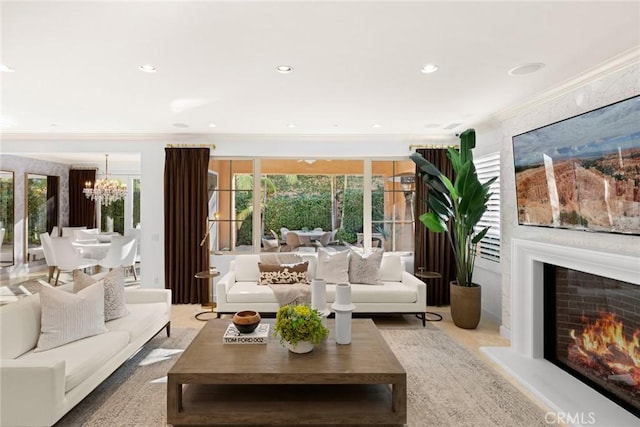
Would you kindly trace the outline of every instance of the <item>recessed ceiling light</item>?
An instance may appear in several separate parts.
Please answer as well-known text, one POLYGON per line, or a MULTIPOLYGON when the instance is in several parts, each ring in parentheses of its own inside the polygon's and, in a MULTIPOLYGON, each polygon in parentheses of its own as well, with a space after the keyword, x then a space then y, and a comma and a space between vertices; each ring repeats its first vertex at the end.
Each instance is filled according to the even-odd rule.
POLYGON ((210 123, 208 126, 211 128, 215 128, 216 126, 216 124, 214 123, 210 123))
POLYGON ((48 126, 53 127, 57 127, 57 124, 56 123, 52 123, 48 126))
POLYGON ((517 66, 513 68, 508 71, 508 75, 513 76, 525 75, 536 72, 540 70, 545 67, 545 63, 528 63, 517 66))
POLYGON ((422 73, 429 74, 434 72, 438 70, 439 68, 437 65, 433 64, 426 64, 421 70, 422 73))
POLYGON ((16 71, 12 68, 6 65, 2 64, 0 64, 0 72, 5 72, 9 73, 14 72, 16 71))
POLYGON ((177 128, 188 128, 189 126, 187 124, 183 123, 174 123, 173 126, 177 128))
POLYGON ((157 70, 153 65, 147 64, 143 64, 145 65, 141 65, 138 67, 141 71, 149 73, 153 73, 157 72, 157 70))
POLYGON ((293 71, 293 67, 286 65, 281 65, 277 67, 277 71, 284 74, 289 73, 290 73, 293 71))
POLYGON ((295 124, 291 123, 286 126, 289 128, 295 128, 296 126, 295 124))
POLYGON ((372 127, 375 128, 380 128, 381 126, 382 125, 375 123, 377 124, 373 124, 372 127))

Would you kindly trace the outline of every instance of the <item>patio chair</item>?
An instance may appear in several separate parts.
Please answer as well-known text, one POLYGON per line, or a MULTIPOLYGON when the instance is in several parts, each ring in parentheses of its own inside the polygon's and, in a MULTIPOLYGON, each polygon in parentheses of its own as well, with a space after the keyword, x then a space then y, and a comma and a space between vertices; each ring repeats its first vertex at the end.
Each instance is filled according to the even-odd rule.
POLYGON ((288 232, 289 232, 289 229, 285 227, 281 227, 280 229, 282 240, 286 241, 288 232))
POLYGON ((295 251, 297 248, 303 246, 303 245, 297 233, 290 231, 288 231, 286 235, 285 244, 283 248, 284 251, 289 252, 295 251))

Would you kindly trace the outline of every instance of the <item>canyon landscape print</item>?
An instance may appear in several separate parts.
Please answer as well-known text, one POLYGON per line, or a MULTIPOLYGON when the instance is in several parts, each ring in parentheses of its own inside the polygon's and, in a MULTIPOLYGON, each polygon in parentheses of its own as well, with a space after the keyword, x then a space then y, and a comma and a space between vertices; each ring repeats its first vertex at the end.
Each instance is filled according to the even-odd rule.
POLYGON ((640 95, 557 123, 513 137, 518 217, 519 224, 604 232, 640 235, 640 95))

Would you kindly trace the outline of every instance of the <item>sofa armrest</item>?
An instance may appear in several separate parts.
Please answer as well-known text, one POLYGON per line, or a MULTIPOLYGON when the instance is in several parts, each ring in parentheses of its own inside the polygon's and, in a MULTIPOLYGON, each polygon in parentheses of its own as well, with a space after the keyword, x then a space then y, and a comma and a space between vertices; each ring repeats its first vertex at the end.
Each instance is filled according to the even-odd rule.
POLYGON ((0 363, 0 394, 2 398, 2 409, 0 417, 0 425, 48 425, 47 420, 55 419, 57 410, 64 400, 65 392, 65 360, 41 361, 37 362, 12 359, 2 359, 0 363))
POLYGON ((227 294, 236 281, 235 273, 231 270, 220 278, 215 284, 216 296, 216 302, 218 305, 227 303, 227 294))
POLYGON ((126 304, 149 303, 153 303, 162 302, 167 303, 170 307, 171 303, 171 290, 167 289, 126 289, 125 292, 126 304))
POLYGON ((426 297, 426 284, 421 280, 416 277, 409 272, 403 271, 402 274, 402 281, 403 285, 415 290, 418 295, 418 301, 423 301, 427 302, 426 297))

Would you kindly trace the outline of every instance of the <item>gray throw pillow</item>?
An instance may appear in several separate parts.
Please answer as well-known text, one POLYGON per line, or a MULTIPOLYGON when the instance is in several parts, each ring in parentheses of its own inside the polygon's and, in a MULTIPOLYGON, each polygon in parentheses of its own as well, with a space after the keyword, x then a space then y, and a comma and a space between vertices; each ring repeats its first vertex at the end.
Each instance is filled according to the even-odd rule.
MULTIPOLYGON (((105 321, 111 320, 126 316, 128 312, 126 305, 124 278, 123 268, 119 267, 113 269, 100 280, 104 286, 104 315, 105 321)), ((98 282, 98 280, 76 269, 73 276, 74 282, 73 291, 77 292, 93 284, 98 282)))
POLYGON ((352 250, 351 251, 349 262, 349 283, 355 284, 384 285, 380 279, 380 267, 383 255, 383 250, 377 250, 365 256, 358 251, 352 250))

